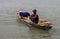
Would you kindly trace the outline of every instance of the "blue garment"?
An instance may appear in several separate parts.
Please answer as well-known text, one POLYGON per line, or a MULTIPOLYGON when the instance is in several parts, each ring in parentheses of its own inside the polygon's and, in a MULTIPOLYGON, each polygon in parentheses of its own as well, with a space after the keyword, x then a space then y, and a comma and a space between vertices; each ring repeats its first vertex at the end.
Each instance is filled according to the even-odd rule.
POLYGON ((29 12, 20 12, 19 15, 23 17, 27 17, 30 16, 29 12))

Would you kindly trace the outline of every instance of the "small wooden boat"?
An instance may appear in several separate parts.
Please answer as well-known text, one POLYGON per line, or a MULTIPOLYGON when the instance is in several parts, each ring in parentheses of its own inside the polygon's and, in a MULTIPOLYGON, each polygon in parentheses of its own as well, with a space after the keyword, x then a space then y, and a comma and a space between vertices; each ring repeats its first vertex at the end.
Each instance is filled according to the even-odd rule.
POLYGON ((48 30, 52 28, 52 23, 50 21, 46 20, 39 20, 39 23, 37 24, 32 24, 30 19, 28 18, 21 19, 20 15, 19 17, 19 12, 17 12, 17 15, 18 19, 26 23, 27 24, 33 26, 31 27, 35 27, 41 29, 47 29, 48 30))

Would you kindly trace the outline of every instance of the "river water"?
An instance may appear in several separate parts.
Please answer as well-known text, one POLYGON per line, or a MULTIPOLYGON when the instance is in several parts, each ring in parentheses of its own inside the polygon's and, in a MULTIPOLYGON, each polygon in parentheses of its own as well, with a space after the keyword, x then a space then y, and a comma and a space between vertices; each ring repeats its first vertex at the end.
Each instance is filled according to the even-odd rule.
POLYGON ((60 0, 0 0, 0 39, 60 39, 60 0), (53 28, 52 29, 48 31, 35 28, 31 27, 27 27, 29 26, 25 24, 26 23, 20 22, 17 21, 16 12, 17 9, 24 9, 24 11, 27 11, 31 13, 32 11, 32 9, 37 9, 38 10, 38 14, 41 20, 42 19, 46 19, 52 21, 53 25, 53 28))

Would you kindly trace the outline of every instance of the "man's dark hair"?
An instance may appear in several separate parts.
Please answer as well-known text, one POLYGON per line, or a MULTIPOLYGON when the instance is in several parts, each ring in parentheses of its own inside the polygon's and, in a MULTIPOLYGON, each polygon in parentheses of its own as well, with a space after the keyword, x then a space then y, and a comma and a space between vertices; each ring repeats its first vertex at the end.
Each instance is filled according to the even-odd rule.
POLYGON ((35 8, 32 12, 35 14, 36 14, 37 10, 35 8))

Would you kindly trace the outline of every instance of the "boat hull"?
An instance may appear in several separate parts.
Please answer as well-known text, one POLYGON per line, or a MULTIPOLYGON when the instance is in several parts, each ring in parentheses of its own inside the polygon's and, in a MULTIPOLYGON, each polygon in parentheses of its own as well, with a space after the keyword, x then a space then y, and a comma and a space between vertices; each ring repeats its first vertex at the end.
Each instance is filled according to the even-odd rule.
POLYGON ((42 26, 30 23, 25 22, 24 20, 20 18, 18 18, 20 22, 21 20, 23 22, 30 27, 34 27, 40 29, 48 30, 52 28, 52 26, 47 27, 49 26, 42 26))
POLYGON ((19 13, 17 15, 18 19, 26 23, 27 24, 33 26, 31 27, 35 27, 41 29, 47 29, 48 30, 52 28, 52 26, 43 26, 35 24, 33 24, 30 22, 25 21, 25 20, 20 18, 19 13))

